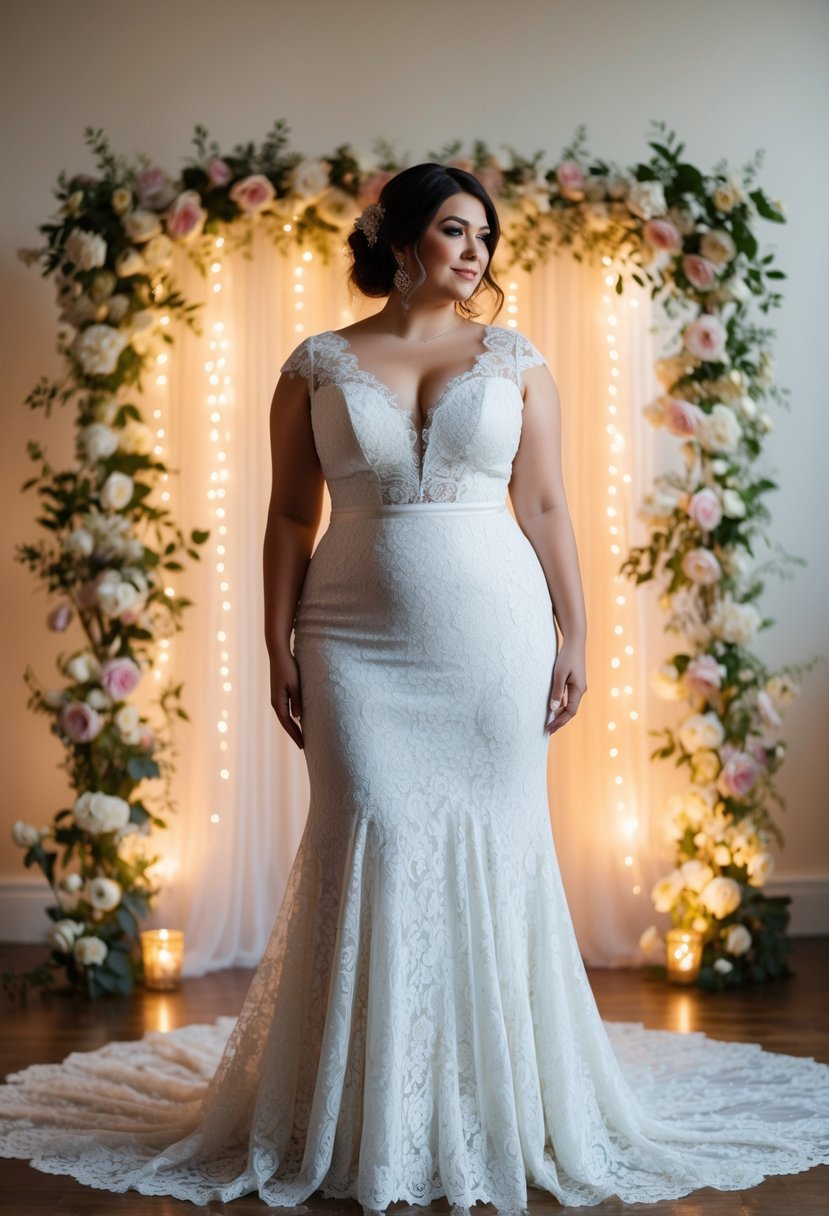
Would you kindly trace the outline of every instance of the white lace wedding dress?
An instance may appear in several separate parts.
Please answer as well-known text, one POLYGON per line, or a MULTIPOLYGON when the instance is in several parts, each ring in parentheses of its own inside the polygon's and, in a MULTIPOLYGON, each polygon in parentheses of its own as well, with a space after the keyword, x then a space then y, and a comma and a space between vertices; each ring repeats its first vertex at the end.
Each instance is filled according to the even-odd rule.
POLYGON ((547 708, 557 644, 549 593, 538 557, 503 502, 522 426, 521 374, 543 357, 524 335, 490 324, 473 366, 451 379, 427 418, 422 441, 408 412, 358 360, 345 337, 332 331, 303 340, 282 367, 310 384, 314 435, 332 500, 332 521, 311 559, 296 618, 295 651, 300 668, 312 804, 276 925, 239 1017, 73 1055, 60 1065, 28 1067, 0 1087, 3 1153, 106 1190, 171 1195, 200 1204, 255 1193, 273 1207, 301 1207, 311 1195, 355 1198, 370 1212, 400 1201, 421 1205, 443 1195, 461 1211, 481 1200, 508 1214, 525 1211, 528 1185, 544 1189, 566 1206, 592 1205, 613 1194, 630 1203, 670 1199, 707 1186, 733 1190, 829 1161, 829 1066, 744 1045, 601 1020, 579 954, 556 860, 546 796, 547 708))

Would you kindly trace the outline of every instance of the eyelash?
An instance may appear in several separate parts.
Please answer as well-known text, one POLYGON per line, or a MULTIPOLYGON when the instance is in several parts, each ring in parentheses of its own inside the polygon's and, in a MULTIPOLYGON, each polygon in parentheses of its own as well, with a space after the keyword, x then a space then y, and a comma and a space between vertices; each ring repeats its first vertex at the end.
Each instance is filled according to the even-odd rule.
MULTIPOLYGON (((453 226, 449 229, 444 229, 443 231, 445 235, 449 235, 454 232, 455 233, 459 233, 463 231, 457 226, 453 226)), ((488 238, 488 234, 480 236, 480 239, 485 242, 488 238)))

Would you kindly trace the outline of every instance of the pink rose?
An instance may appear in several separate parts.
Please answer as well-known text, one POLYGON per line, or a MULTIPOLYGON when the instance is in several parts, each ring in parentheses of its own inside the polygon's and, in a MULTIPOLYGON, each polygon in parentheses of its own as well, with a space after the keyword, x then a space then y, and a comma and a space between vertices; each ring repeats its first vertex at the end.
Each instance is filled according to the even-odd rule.
POLYGON ((756 783, 759 773, 759 765, 753 756, 744 751, 736 751, 726 761, 717 780, 717 787, 722 794, 727 797, 743 798, 747 795, 756 783))
POLYGON ((670 253, 678 253, 682 247, 682 237, 676 225, 668 220, 662 219, 648 220, 643 226, 643 237, 653 248, 670 253))
POLYGON ((261 209, 275 197, 276 192, 274 187, 268 178, 260 174, 253 174, 235 183, 229 192, 229 196, 244 213, 251 214, 261 209))
POLYGON ((707 699, 720 689, 726 670, 712 655, 704 654, 690 660, 683 677, 685 685, 692 694, 701 696, 707 699))
POLYGON ((585 182, 583 171, 576 161, 563 161, 556 167, 555 176, 562 194, 566 197, 572 197, 583 192, 585 182))
POLYGON ((212 185, 221 187, 226 185, 231 179, 232 175, 232 171, 225 161, 218 157, 212 157, 206 167, 206 171, 208 179, 212 185))
POLYGON ((59 715, 59 719, 62 730, 73 742, 80 743, 88 742, 95 738, 101 731, 103 723, 101 716, 90 706, 84 702, 78 701, 71 701, 64 705, 59 715))
POLYGON ((726 331, 718 317, 705 313, 684 327, 683 336, 684 345, 693 356, 704 361, 713 362, 720 361, 725 350, 726 331))
POLYGON ((695 524, 704 531, 709 532, 718 525, 722 517, 722 508, 717 494, 711 488, 705 488, 692 495, 688 508, 688 514, 695 524))
POLYGON ((165 216, 167 231, 170 237, 177 239, 185 239, 196 235, 201 232, 207 217, 207 213, 201 205, 201 198, 198 192, 194 190, 187 190, 178 195, 169 208, 165 216))
POLYGON ((102 666, 100 680, 101 685, 115 701, 123 700, 136 688, 141 678, 140 670, 133 660, 127 657, 108 659, 102 666))
POLYGON ((682 267, 686 277, 693 287, 703 291, 708 290, 716 283, 716 273, 714 265, 706 258, 693 254, 688 254, 682 258, 682 267))
POLYGON ((719 581, 722 575, 722 569, 716 557, 709 549, 699 547, 687 551, 681 560, 681 568, 686 577, 695 584, 704 586, 711 585, 719 581))
POLYGON ((494 166, 483 166, 477 171, 476 176, 478 180, 486 192, 492 196, 497 196, 503 191, 504 183, 504 176, 502 171, 498 168, 494 166))
POLYGON ((671 433, 678 436, 685 437, 693 435, 696 431, 701 414, 699 407, 694 404, 675 397, 668 397, 665 402, 664 409, 664 418, 666 429, 671 433))
POLYGON ((47 618, 47 624, 50 629, 57 632, 62 632, 67 628, 73 616, 73 612, 71 606, 65 603, 60 603, 50 612, 47 618))
POLYGON ((746 751, 757 761, 760 766, 764 768, 768 767, 768 753, 766 748, 760 740, 755 737, 750 737, 746 743, 746 751))
POLYGON ((137 175, 136 189, 140 204, 145 207, 149 206, 161 209, 165 207, 175 195, 175 188, 168 175, 161 167, 144 169, 137 175))
POLYGON ((394 174, 390 172, 383 171, 374 174, 365 181, 360 189, 357 201, 363 208, 370 203, 378 201, 381 192, 387 181, 389 181, 394 174))

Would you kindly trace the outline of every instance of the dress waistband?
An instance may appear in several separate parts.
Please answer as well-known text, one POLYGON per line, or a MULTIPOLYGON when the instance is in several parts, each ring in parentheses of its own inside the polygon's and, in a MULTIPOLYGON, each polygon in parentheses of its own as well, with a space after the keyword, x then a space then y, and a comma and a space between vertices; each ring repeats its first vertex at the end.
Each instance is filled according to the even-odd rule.
POLYGON ((424 514, 428 515, 449 514, 469 514, 487 512, 501 512, 506 510, 506 502, 502 500, 486 500, 473 502, 418 502, 332 509, 330 516, 331 522, 335 522, 384 517, 402 514, 424 514))

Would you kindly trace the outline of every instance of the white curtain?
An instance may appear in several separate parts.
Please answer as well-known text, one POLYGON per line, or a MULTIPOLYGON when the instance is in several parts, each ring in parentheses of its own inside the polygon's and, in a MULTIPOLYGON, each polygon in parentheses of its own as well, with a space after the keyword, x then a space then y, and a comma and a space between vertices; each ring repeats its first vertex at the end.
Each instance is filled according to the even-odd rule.
MULTIPOLYGON (((318 251, 282 255, 258 232, 249 253, 216 247, 216 260, 203 278, 181 252, 176 253, 176 278, 186 299, 205 303, 198 337, 177 321, 161 385, 151 385, 147 404, 156 407, 160 454, 178 473, 170 480, 170 505, 184 528, 210 527, 201 562, 170 578, 172 589, 195 600, 160 669, 184 683, 183 697, 192 721, 177 726, 176 812, 157 844, 164 855, 163 892, 151 922, 185 929, 187 974, 258 962, 277 910, 307 814, 309 788, 303 755, 281 730, 271 709, 262 607, 261 552, 270 485, 268 414, 279 365, 301 337, 365 317, 383 305, 349 294, 345 257, 334 255, 327 266, 318 251)), ((549 785, 554 834, 580 945, 588 964, 617 966, 637 960, 638 933, 653 919, 648 893, 666 853, 652 815, 647 671, 654 661, 646 642, 659 636, 652 594, 614 576, 629 544, 643 537, 634 519, 638 501, 653 476, 653 449, 641 417, 641 405, 655 394, 649 294, 631 284, 620 298, 604 280, 609 268, 586 267, 565 253, 532 272, 506 268, 501 251, 493 267, 509 302, 494 323, 514 326, 531 337, 547 357, 562 396, 565 482, 579 549, 588 613, 588 692, 578 717, 554 735, 550 746, 549 785)), ((326 494, 320 536, 327 526, 329 503, 326 494)))

